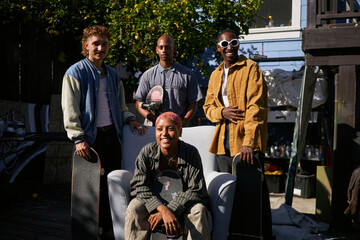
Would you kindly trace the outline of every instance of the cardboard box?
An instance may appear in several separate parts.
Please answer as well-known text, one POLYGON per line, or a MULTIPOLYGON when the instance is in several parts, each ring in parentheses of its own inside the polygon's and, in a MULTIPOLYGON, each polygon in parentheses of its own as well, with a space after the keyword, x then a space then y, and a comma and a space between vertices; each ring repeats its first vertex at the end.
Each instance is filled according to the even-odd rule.
POLYGON ((300 197, 305 198, 309 198, 313 196, 314 195, 315 185, 315 174, 311 174, 313 175, 296 175, 295 181, 293 194, 300 197))

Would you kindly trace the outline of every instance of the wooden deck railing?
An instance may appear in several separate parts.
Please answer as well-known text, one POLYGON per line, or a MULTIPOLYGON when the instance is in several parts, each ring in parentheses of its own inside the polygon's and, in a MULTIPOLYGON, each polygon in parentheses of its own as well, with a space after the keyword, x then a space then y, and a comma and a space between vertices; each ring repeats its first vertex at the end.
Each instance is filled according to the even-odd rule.
POLYGON ((307 26, 309 28, 325 28, 331 25, 354 26, 360 22, 360 14, 359 7, 360 1, 356 0, 344 0, 346 1, 338 0, 308 0, 307 9, 307 15, 308 13, 307 26))

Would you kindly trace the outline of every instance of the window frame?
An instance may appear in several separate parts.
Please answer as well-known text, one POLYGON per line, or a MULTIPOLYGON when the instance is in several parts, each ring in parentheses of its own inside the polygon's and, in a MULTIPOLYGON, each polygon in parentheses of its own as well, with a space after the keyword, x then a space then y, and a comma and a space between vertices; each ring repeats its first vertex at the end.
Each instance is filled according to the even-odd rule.
POLYGON ((277 39, 294 38, 300 38, 301 24, 301 0, 292 0, 292 25, 290 26, 278 27, 256 28, 250 28, 249 30, 249 34, 247 35, 241 35, 240 41, 244 41, 265 40, 277 39))

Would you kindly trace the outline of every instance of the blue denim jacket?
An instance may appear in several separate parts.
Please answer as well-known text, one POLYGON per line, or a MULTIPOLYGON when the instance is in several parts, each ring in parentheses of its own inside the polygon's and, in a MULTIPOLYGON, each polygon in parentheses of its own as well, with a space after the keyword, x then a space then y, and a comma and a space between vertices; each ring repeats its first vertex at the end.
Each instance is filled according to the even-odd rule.
MULTIPOLYGON (((91 144, 95 141, 97 129, 96 126, 98 111, 98 94, 100 82, 100 72, 89 59, 85 58, 71 66, 66 72, 63 79, 62 92, 62 98, 61 102, 64 116, 64 126, 68 136, 72 140, 76 142, 86 141, 91 144)), ((107 81, 109 105, 112 119, 119 137, 121 143, 122 129, 123 124, 128 123, 134 119, 134 115, 128 111, 125 101, 123 85, 114 68, 113 68, 105 64, 107 72, 107 81)))

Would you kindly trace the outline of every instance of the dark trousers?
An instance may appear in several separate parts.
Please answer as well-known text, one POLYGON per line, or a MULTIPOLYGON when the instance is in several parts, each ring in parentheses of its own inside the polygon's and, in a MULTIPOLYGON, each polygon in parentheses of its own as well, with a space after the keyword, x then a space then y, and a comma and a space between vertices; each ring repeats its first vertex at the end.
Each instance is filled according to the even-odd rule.
POLYGON ((97 135, 95 141, 91 146, 98 152, 101 162, 101 166, 104 170, 105 174, 101 176, 100 181, 100 198, 99 221, 99 225, 103 230, 104 234, 112 230, 112 222, 110 208, 108 193, 107 179, 107 175, 112 171, 117 169, 121 169, 121 146, 119 142, 115 127, 116 126, 112 125, 104 128, 97 128, 97 135))
MULTIPOLYGON (((263 235, 264 239, 272 239, 272 224, 271 213, 270 200, 266 180, 264 176, 262 184, 262 223, 263 235)), ((219 171, 223 172, 227 172, 232 174, 232 166, 233 156, 230 156, 229 139, 229 129, 227 124, 226 126, 224 143, 225 149, 225 155, 217 155, 216 158, 218 165, 219 171)), ((264 154, 258 151, 254 151, 254 158, 258 158, 262 166, 262 172, 264 172, 264 154)), ((230 232, 236 230, 236 226, 230 224, 230 232)), ((236 198, 242 194, 237 192, 235 194, 235 198, 234 205, 236 202, 236 198)))

